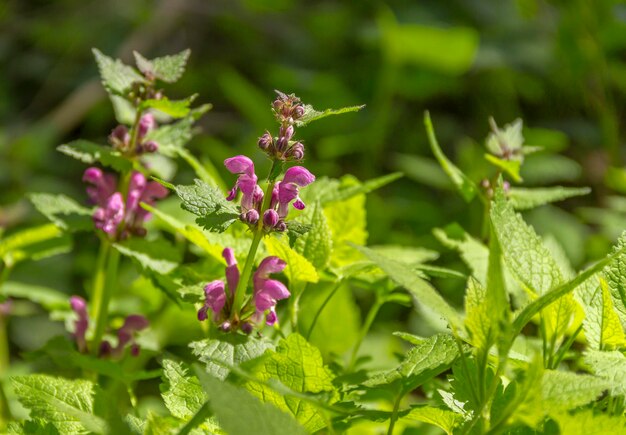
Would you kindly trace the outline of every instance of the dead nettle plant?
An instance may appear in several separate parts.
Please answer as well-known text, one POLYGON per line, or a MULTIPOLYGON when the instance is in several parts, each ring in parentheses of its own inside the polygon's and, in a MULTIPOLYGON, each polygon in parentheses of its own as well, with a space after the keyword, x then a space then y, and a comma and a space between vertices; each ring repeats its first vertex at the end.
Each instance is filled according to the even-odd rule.
MULTIPOLYGON (((31 194, 32 203, 53 222, 43 228, 54 236, 23 238, 53 243, 52 253, 67 251, 70 240, 95 234, 100 245, 91 280, 69 299, 57 290, 21 291, 5 282, 2 295, 33 300, 67 323, 70 335, 55 338, 31 356, 30 374, 11 377, 11 392, 30 413, 17 414, 7 428, 14 433, 201 433, 256 434, 355 433, 371 430, 391 434, 431 424, 448 433, 567 433, 590 431, 624 434, 626 287, 625 235, 605 258, 576 273, 555 239, 540 237, 518 212, 585 193, 588 189, 565 187, 519 187, 524 156, 539 149, 524 144, 521 120, 500 129, 492 119, 485 157, 493 168, 473 180, 444 155, 437 142, 429 115, 424 119, 432 151, 452 184, 468 203, 478 199, 484 209, 483 232, 475 237, 454 223, 433 231, 445 247, 458 251, 467 268, 464 272, 430 264, 439 253, 416 246, 367 246, 366 194, 401 177, 396 173, 363 182, 349 175, 334 179, 310 172, 305 162, 314 146, 303 139, 303 127, 328 116, 359 111, 363 105, 319 112, 292 94, 278 92, 268 106, 278 125, 263 132, 248 153, 225 159, 226 183, 209 160, 198 161, 184 146, 194 134, 194 123, 210 106, 191 107, 195 96, 178 101, 167 98, 160 86, 175 82, 182 74, 190 51, 150 60, 136 53, 136 68, 93 51, 119 124, 111 131, 106 145, 80 140, 60 146, 58 150, 89 165, 83 174, 87 201, 44 193, 31 194), (394 333, 405 344, 394 362, 378 366, 368 337, 383 305, 415 306, 429 334, 394 333), (433 278, 465 282, 465 307, 455 306, 434 288, 433 278), (176 184, 172 160, 182 158, 197 175, 192 184, 176 184), (159 383, 161 404, 156 406, 147 386, 159 383), (366 294, 363 320, 354 293, 366 294), (125 266, 135 265, 133 282, 125 266)), ((17 259, 36 257, 40 253, 14 234, 0 241, 4 276, 17 259)), ((9 409, 19 409, 3 396, 5 424, 10 418, 9 409)))

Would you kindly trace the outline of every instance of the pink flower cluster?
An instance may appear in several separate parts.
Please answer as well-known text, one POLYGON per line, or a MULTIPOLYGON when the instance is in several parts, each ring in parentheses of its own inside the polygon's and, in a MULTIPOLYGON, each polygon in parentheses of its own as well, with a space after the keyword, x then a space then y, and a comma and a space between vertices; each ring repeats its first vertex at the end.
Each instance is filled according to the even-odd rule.
POLYGON ((91 185, 87 187, 87 193, 92 204, 97 205, 93 218, 96 228, 100 229, 106 233, 116 238, 125 238, 132 234, 140 236, 146 235, 142 224, 151 216, 148 212, 139 206, 143 202, 152 205, 158 199, 164 198, 168 193, 167 189, 158 183, 153 181, 148 182, 142 173, 135 171, 131 174, 126 202, 121 193, 116 191, 117 187, 116 177, 112 174, 104 173, 100 168, 90 167, 84 172, 83 180, 91 185))
MULTIPOLYGON (((276 256, 269 256, 262 261, 253 276, 254 296, 252 302, 255 310, 248 310, 250 322, 241 323, 241 329, 248 334, 252 331, 252 323, 260 324, 265 320, 266 325, 273 325, 278 319, 275 310, 277 301, 288 298, 290 293, 286 286, 281 282, 270 278, 270 274, 279 273, 285 269, 287 263, 276 256)), ((209 310, 213 312, 213 320, 221 324, 221 329, 228 331, 232 326, 228 320, 234 296, 239 280, 239 271, 233 250, 229 248, 225 248, 222 254, 226 261, 226 284, 221 280, 215 280, 207 284, 204 288, 205 302, 198 312, 198 319, 202 321, 207 319, 209 310)))
POLYGON ((226 199, 230 201, 234 200, 238 191, 242 191, 241 206, 241 219, 250 224, 256 224, 260 217, 260 213, 263 212, 263 223, 266 230, 285 231, 287 227, 284 221, 289 211, 289 205, 293 202, 293 207, 299 210, 305 209, 305 205, 299 196, 299 188, 307 186, 315 180, 315 176, 302 166, 295 166, 288 169, 285 173, 283 179, 275 184, 269 206, 267 210, 261 210, 264 197, 263 191, 257 183, 258 179, 254 170, 254 163, 247 156, 239 155, 225 160, 224 164, 231 173, 239 175, 238 179, 226 199))
POLYGON ((118 125, 111 133, 109 136, 109 141, 112 147, 126 154, 137 155, 155 152, 158 150, 158 144, 152 140, 144 140, 147 134, 156 127, 156 122, 152 114, 144 114, 140 119, 137 129, 137 138, 135 147, 131 150, 130 148, 131 136, 126 126, 122 125, 118 125))
MULTIPOLYGON (((124 354, 126 347, 130 346, 131 355, 136 356, 140 353, 140 346, 136 343, 135 338, 136 333, 148 327, 149 323, 145 317, 140 315, 129 315, 126 318, 122 327, 117 330, 117 335, 118 341, 115 347, 108 340, 103 341, 100 346, 99 355, 103 357, 108 357, 121 358, 124 354)), ((87 311, 87 304, 85 300, 77 295, 70 298, 70 305, 72 310, 76 314, 77 318, 74 324, 74 331, 73 336, 77 344, 78 350, 83 353, 88 352, 86 337, 86 333, 89 326, 89 317, 87 311)))

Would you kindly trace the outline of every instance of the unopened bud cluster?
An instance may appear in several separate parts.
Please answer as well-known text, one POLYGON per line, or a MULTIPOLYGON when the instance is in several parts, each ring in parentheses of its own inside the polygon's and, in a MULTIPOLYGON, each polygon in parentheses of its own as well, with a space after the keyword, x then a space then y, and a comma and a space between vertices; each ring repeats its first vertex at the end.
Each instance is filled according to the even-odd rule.
POLYGON ((109 136, 109 141, 112 147, 126 155, 130 156, 156 152, 158 149, 158 144, 152 140, 146 140, 148 133, 156 128, 157 125, 153 115, 149 113, 142 115, 136 127, 136 139, 133 147, 131 133, 125 125, 119 125, 113 130, 109 136))
POLYGON ((287 95, 277 90, 278 96, 272 104, 272 108, 275 115, 280 124, 279 133, 277 137, 273 137, 268 130, 259 138, 258 143, 259 148, 266 152, 271 158, 283 161, 301 161, 304 157, 304 145, 300 142, 294 139, 295 131, 295 122, 305 114, 305 107, 301 104, 300 99, 293 95, 287 95))

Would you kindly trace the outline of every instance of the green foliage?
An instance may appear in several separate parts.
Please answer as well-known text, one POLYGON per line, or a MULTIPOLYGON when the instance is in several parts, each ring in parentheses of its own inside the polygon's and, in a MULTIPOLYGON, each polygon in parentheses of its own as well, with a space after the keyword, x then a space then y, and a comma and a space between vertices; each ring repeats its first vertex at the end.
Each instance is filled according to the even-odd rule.
POLYGON ((101 145, 81 139, 66 144, 60 145, 57 150, 84 163, 91 164, 96 164, 98 163, 122 172, 130 170, 133 164, 127 159, 122 156, 120 152, 116 151, 110 147, 101 145))
POLYGON ((319 276, 314 266, 309 260, 294 249, 290 248, 288 244, 277 238, 271 236, 264 239, 264 243, 269 253, 282 259, 288 264, 284 272, 290 283, 303 282, 309 282, 313 283, 318 282, 319 276))
POLYGON ((549 188, 511 188, 507 194, 515 210, 526 210, 550 203, 564 200, 573 197, 590 194, 591 189, 587 188, 570 188, 558 186, 549 188))
POLYGON ((197 216, 196 221, 200 226, 210 231, 223 232, 238 219, 239 215, 235 206, 226 200, 224 195, 219 189, 210 186, 203 181, 196 179, 193 185, 186 186, 182 185, 175 187, 175 190, 182 202, 181 207, 197 216))
POLYGON ((82 231, 93 229, 92 210, 81 205, 69 197, 62 194, 32 193, 28 197, 37 210, 45 216, 60 228, 66 231, 82 231))
POLYGON ((175 55, 170 55, 156 58, 152 60, 147 59, 137 52, 133 52, 137 66, 141 72, 152 74, 155 78, 168 83, 176 82, 183 74, 188 60, 192 50, 187 49, 175 55))
POLYGON ((104 88, 112 95, 124 96, 130 89, 134 82, 143 82, 144 78, 133 68, 123 64, 119 59, 113 59, 105 55, 96 49, 92 50, 96 60, 104 88))
POLYGON ((72 243, 70 238, 66 235, 56 226, 52 224, 46 224, 41 226, 30 228, 13 233, 6 237, 0 239, 0 258, 7 267, 12 267, 17 263, 30 259, 36 260, 45 258, 54 255, 67 252, 71 249, 72 243))

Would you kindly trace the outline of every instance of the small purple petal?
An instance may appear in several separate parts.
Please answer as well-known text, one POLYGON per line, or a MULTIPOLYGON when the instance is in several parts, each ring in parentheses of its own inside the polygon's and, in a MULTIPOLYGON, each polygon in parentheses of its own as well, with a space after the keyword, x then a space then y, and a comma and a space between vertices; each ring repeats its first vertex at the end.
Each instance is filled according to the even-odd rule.
POLYGON ((277 224, 279 220, 279 216, 277 212, 273 209, 269 209, 264 213, 263 220, 264 225, 268 228, 273 228, 277 224))
POLYGON ((205 299, 205 305, 212 310, 215 314, 219 314, 223 308, 225 304, 225 287, 223 282, 219 280, 216 280, 209 283, 204 287, 205 299))
POLYGON ((267 279, 269 276, 269 274, 282 272, 285 268, 287 264, 286 262, 278 257, 274 256, 268 256, 260 263, 254 275, 255 279, 267 279))
POLYGON ((315 181, 315 176, 311 173, 305 168, 301 166, 295 166, 288 169, 285 174, 283 178, 283 183, 293 183, 301 187, 305 187, 315 181))
POLYGON ((142 138, 151 130, 156 126, 155 117, 151 114, 146 114, 141 117, 139 124, 138 131, 139 138, 142 138))
POLYGON ((272 310, 267 314, 266 319, 266 325, 270 326, 274 325, 277 321, 278 319, 276 314, 274 310, 272 310))
POLYGON ((234 251, 230 248, 225 248, 222 254, 226 261, 227 265, 225 273, 228 287, 231 295, 233 295, 238 285, 240 275, 236 259, 234 255, 234 251))
POLYGON ((89 320, 86 301, 82 297, 76 296, 72 296, 70 299, 70 305, 72 310, 77 315, 77 319, 74 324, 75 329, 73 335, 77 343, 78 348, 80 352, 86 351, 86 334, 89 324, 89 320))
POLYGON ((229 171, 234 174, 245 174, 251 177, 255 176, 254 171, 254 164, 251 159, 243 155, 239 155, 234 157, 226 159, 224 162, 224 164, 229 171))
POLYGON ((300 199, 298 198, 293 204, 294 208, 299 209, 297 210, 302 210, 306 207, 305 206, 304 202, 300 199))

